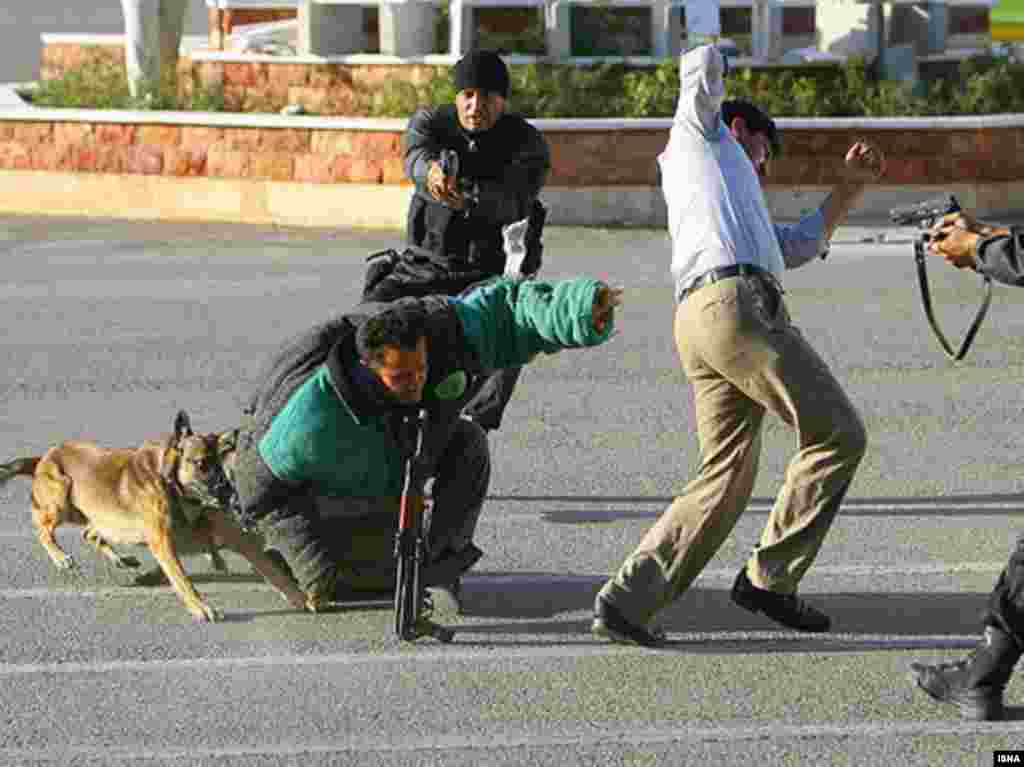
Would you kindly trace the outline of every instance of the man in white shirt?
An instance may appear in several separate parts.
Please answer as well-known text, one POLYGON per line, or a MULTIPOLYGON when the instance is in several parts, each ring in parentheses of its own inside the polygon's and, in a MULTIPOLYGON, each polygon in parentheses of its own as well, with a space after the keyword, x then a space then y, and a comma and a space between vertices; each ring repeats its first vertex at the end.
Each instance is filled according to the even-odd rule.
POLYGON ((796 430, 799 444, 759 544, 733 584, 732 598, 738 605, 799 631, 827 632, 830 618, 797 596, 797 586, 816 555, 864 453, 867 439, 861 419, 823 360, 790 322, 780 283, 783 271, 826 255, 831 234, 860 197, 866 183, 880 178, 885 167, 881 151, 867 143, 855 143, 844 157, 843 178, 818 210, 790 228, 772 224, 761 186, 777 136, 774 122, 751 103, 723 102, 726 62, 716 47, 702 46, 683 54, 680 65, 681 91, 669 142, 659 159, 673 245, 672 267, 677 303, 674 333, 681 364, 693 388, 702 461, 697 476, 672 503, 596 596, 593 633, 614 641, 655 647, 665 639, 661 631, 647 626, 654 615, 682 595, 722 544, 750 500, 758 464, 763 416, 770 411, 796 430))

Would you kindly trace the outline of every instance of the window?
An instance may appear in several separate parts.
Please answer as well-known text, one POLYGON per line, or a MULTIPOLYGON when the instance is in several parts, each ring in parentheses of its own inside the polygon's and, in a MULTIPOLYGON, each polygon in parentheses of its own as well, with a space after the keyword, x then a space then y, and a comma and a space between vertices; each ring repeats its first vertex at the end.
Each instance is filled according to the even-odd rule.
POLYGON ((956 5, 947 5, 947 35, 989 35, 989 6, 956 5))
POLYGON ((784 7, 782 11, 782 35, 787 36, 801 36, 816 35, 816 24, 815 7, 784 7))
POLYGON ((640 7, 605 7, 586 5, 572 5, 570 13, 571 47, 573 55, 582 57, 601 56, 647 56, 652 54, 651 25, 651 9, 640 7))
POLYGON ((543 55, 546 50, 544 16, 544 8, 512 7, 473 7, 476 43, 474 47, 514 53, 543 55))
POLYGON ((751 7, 720 7, 720 14, 721 36, 729 39, 735 44, 741 55, 746 56, 752 55, 752 23, 753 15, 751 7))

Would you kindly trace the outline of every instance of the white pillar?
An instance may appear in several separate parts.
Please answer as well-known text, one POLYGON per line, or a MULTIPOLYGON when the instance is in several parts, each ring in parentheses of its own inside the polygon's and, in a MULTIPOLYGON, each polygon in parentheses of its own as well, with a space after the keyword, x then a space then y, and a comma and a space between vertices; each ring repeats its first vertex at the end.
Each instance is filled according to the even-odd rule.
POLYGON ((121 0, 125 26, 125 51, 127 76, 132 97, 140 98, 158 88, 163 77, 176 83, 176 69, 188 0, 121 0))
POLYGON ((437 14, 436 4, 431 0, 382 0, 379 4, 380 53, 403 57, 421 56, 433 52, 435 39, 435 25, 437 14))
POLYGON ((754 59, 767 60, 773 60, 777 58, 781 49, 782 23, 782 6, 778 0, 753 0, 752 9, 752 55, 754 59))
POLYGON ((670 41, 670 13, 671 5, 670 0, 651 0, 651 23, 652 57, 663 58, 669 55, 670 41))
POLYGON ((450 31, 449 52, 452 56, 460 58, 469 51, 473 43, 473 33, 472 24, 473 16, 472 5, 461 0, 452 0, 449 7, 449 27, 450 31))
POLYGON ((363 9, 361 4, 320 2, 313 0, 301 0, 298 10, 299 52, 307 55, 328 56, 362 52, 364 46, 363 29, 363 9))
POLYGON ((545 36, 547 55, 554 59, 563 59, 571 57, 571 0, 545 0, 545 36))

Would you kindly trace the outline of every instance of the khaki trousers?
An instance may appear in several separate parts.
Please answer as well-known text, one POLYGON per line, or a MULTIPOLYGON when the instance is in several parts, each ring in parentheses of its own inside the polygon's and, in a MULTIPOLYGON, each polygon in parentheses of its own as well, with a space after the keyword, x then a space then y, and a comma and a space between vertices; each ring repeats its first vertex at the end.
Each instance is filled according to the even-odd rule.
POLYGON ((680 361, 694 392, 701 462, 697 475, 645 535, 639 545, 602 589, 600 594, 634 624, 643 625, 686 590, 718 550, 748 504, 758 468, 764 412, 775 414, 795 430, 799 444, 757 547, 747 563, 747 575, 755 586, 780 593, 793 593, 815 557, 865 451, 866 437, 862 421, 825 363, 792 324, 781 297, 756 276, 740 276, 715 282, 694 292, 679 304, 675 318, 675 337, 680 361))

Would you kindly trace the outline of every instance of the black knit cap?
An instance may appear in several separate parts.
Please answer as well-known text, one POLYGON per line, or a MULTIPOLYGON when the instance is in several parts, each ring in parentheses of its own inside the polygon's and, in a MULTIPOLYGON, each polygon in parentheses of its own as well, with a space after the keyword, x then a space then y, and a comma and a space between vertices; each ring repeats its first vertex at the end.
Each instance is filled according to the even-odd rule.
POLYGON ((468 89, 478 89, 496 93, 507 99, 510 86, 509 72, 504 62, 496 52, 484 50, 468 53, 458 61, 454 68, 454 83, 458 92, 468 89))

